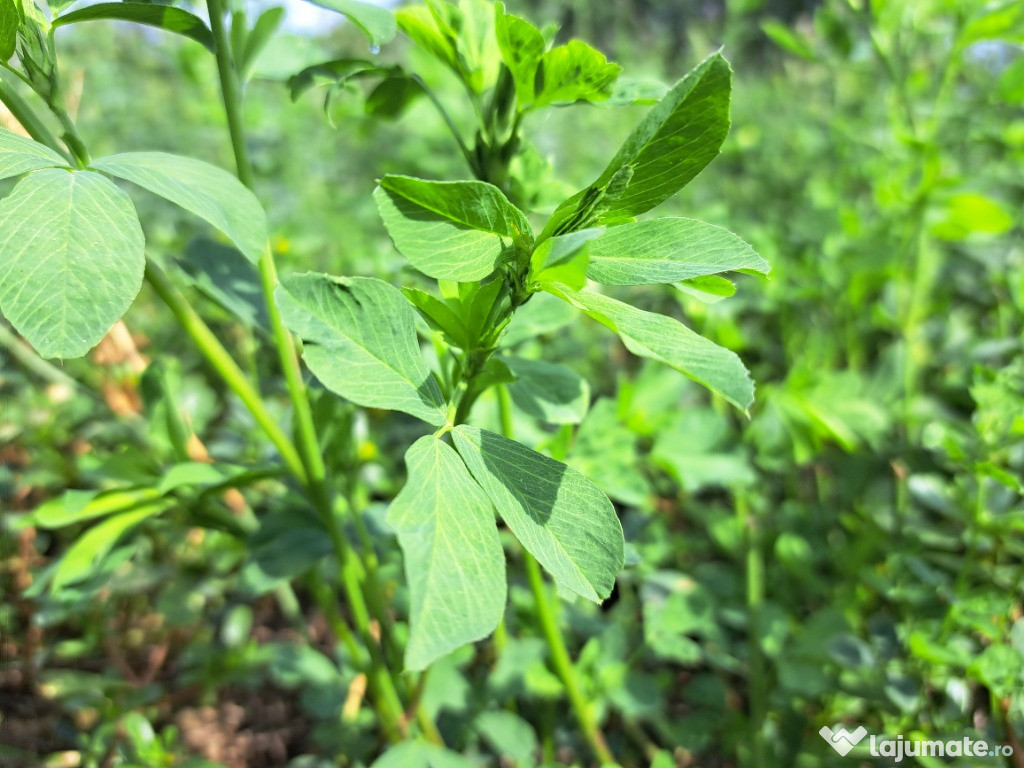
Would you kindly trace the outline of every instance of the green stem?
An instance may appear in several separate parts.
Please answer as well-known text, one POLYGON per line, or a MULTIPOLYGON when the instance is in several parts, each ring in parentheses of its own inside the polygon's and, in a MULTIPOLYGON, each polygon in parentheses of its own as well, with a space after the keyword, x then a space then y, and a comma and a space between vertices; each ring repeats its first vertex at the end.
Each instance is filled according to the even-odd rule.
POLYGON ((454 121, 434 91, 417 75, 412 75, 412 79, 420 86, 444 122, 460 150, 464 158, 474 173, 478 170, 475 165, 474 155, 463 139, 454 121))
POLYGON ((209 363, 227 385, 242 401, 279 452, 290 472, 303 482, 307 479, 305 467, 295 447, 269 411, 262 399, 238 365, 187 300, 174 286, 156 263, 147 258, 145 274, 146 279, 166 305, 209 363))
POLYGON ((767 715, 767 690, 764 658, 761 647, 762 628, 762 616, 765 590, 764 563, 760 547, 760 537, 756 520, 745 494, 739 491, 735 496, 736 514, 742 531, 746 554, 745 559, 747 624, 749 730, 751 753, 751 765, 755 768, 765 768, 767 761, 764 727, 767 715))
MULTIPOLYGON (((268 245, 260 258, 259 269, 263 293, 273 337, 294 411, 297 446, 307 470, 310 488, 319 503, 330 507, 326 486, 326 470, 321 453, 293 337, 284 324, 274 298, 274 292, 278 284, 277 270, 272 251, 268 245)), ((215 40, 217 65, 233 153, 235 158, 238 177, 247 188, 254 189, 254 173, 248 153, 243 120, 241 87, 233 60, 224 18, 225 9, 222 0, 208 0, 211 29, 215 40)))
POLYGON ((598 725, 592 710, 581 689, 578 677, 556 619, 555 611, 538 563, 530 554, 524 551, 523 555, 526 573, 533 594, 539 622, 550 652, 553 667, 565 686, 569 700, 588 745, 596 757, 603 763, 612 763, 616 762, 598 725))
POLYGON ((0 347, 5 348, 12 358, 29 372, 50 383, 65 386, 80 392, 80 386, 78 382, 50 363, 40 357, 26 343, 22 341, 3 324, 0 324, 0 347))
POLYGON ((398 741, 400 737, 399 729, 390 725, 396 722, 393 711, 394 701, 388 702, 385 697, 377 695, 379 689, 373 668, 365 653, 357 642, 348 624, 338 609, 333 591, 321 573, 318 567, 314 567, 309 574, 309 582, 312 594, 336 636, 345 646, 352 664, 358 669, 366 674, 374 694, 371 698, 390 741, 398 741))
POLYGON ((66 148, 62 146, 54 135, 38 116, 32 108, 21 96, 10 82, 4 76, 0 76, 0 99, 19 123, 34 140, 49 147, 67 159, 69 163, 74 164, 75 160, 66 148))

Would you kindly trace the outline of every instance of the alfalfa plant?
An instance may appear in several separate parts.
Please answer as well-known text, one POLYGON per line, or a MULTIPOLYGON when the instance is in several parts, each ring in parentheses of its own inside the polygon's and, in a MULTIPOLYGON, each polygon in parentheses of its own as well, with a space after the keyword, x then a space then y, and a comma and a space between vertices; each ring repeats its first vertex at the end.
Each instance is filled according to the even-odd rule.
MULTIPOLYGON (((255 195, 241 112, 244 80, 274 21, 263 15, 250 27, 242 10, 232 14, 230 31, 222 0, 208 0, 210 26, 182 9, 133 3, 107 3, 49 17, 27 1, 1 0, 0 51, 5 69, 32 90, 63 127, 59 142, 9 80, 0 81, 0 96, 34 139, 0 131, 0 177, 23 177, 0 205, 0 310, 44 358, 85 354, 127 310, 146 278, 229 388, 243 400, 321 516, 340 563, 339 579, 363 649, 339 616, 334 627, 370 673, 371 691, 386 733, 400 739, 410 728, 402 695, 409 696, 394 659, 401 650, 405 670, 424 670, 438 658, 494 632, 506 606, 506 559, 498 534, 498 520, 518 539, 551 655, 590 746, 603 762, 613 759, 578 684, 543 583, 541 566, 561 590, 598 603, 609 596, 624 561, 624 538, 616 510, 592 478, 511 438, 510 395, 529 401, 543 421, 571 425, 583 415, 564 400, 587 396, 580 376, 562 365, 516 357, 505 337, 511 323, 538 295, 550 296, 615 332, 633 354, 659 361, 709 388, 743 411, 753 402, 753 383, 739 358, 669 316, 641 309, 603 292, 598 286, 673 285, 714 292, 731 290, 722 273, 768 268, 747 243, 725 229, 690 218, 638 219, 684 187, 716 157, 728 131, 731 70, 721 54, 713 54, 658 98, 639 94, 654 105, 592 184, 560 203, 536 229, 523 206, 542 180, 523 129, 532 112, 581 101, 600 102, 612 94, 620 68, 581 40, 555 45, 550 34, 492 4, 476 0, 428 3, 398 11, 397 24, 414 43, 450 69, 464 86, 478 124, 467 139, 422 76, 363 60, 338 59, 299 73, 291 84, 295 94, 326 78, 332 89, 353 78, 381 78, 367 99, 372 111, 392 115, 422 93, 440 110, 475 180, 435 181, 396 175, 384 176, 373 196, 395 246, 437 289, 399 288, 377 278, 312 273, 287 275, 279 286, 263 213, 255 195), (159 153, 131 153, 93 159, 63 103, 53 33, 62 25, 97 18, 126 18, 184 34, 209 48, 216 57, 239 178, 196 160, 159 153), (111 178, 138 185, 201 217, 225 234, 259 269, 273 338, 293 405, 294 438, 281 428, 250 381, 166 274, 149 259, 133 203, 111 178), (408 642, 400 649, 375 574, 373 556, 349 543, 335 514, 335 485, 323 460, 292 333, 302 340, 302 360, 324 387, 358 406, 404 412, 424 422, 424 434, 405 453, 409 480, 386 512, 403 552, 411 605, 408 642), (467 423, 475 402, 495 388, 505 427, 500 435, 467 423), (416 316, 424 320, 434 365, 423 354, 416 316)), ((356 2, 330 3, 359 25, 376 46, 396 31, 391 13, 356 2)), ((167 507, 147 501, 113 509, 116 535, 167 507)), ((420 718, 427 737, 440 741, 432 722, 420 718)))

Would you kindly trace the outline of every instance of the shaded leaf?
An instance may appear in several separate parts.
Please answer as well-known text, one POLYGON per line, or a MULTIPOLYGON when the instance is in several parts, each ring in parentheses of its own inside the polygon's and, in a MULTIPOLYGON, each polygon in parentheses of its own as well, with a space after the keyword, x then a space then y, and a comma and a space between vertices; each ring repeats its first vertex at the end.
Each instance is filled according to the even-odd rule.
POLYGON ((579 424, 589 407, 590 388, 587 382, 567 366, 514 357, 501 358, 517 379, 507 387, 516 405, 533 417, 552 424, 579 424))
POLYGON ((22 14, 19 0, 0 0, 0 62, 6 63, 14 55, 17 44, 17 33, 22 20, 22 14))
POLYGON ((400 116, 417 97, 423 94, 423 89, 418 81, 404 74, 398 74, 384 78, 370 93, 366 98, 365 109, 367 114, 384 119, 395 119, 400 116))
POLYGON ((497 512, 523 545, 548 570, 559 586, 598 603, 609 595, 624 561, 624 543, 622 529, 612 504, 595 484, 571 467, 497 434, 460 424, 453 431, 455 445, 470 471, 490 498, 497 512))
POLYGON ((591 186, 559 205, 544 229, 541 238, 602 223, 617 223, 647 211, 664 201, 686 185, 717 156, 729 128, 729 106, 731 87, 731 69, 721 54, 717 53, 706 59, 676 84, 631 133, 602 174, 591 186), (581 217, 599 196, 602 206, 591 218, 581 217))
POLYGON ((449 304, 422 290, 411 288, 403 288, 402 292, 421 314, 431 327, 442 332, 450 344, 465 350, 470 344, 469 333, 464 320, 449 304))
POLYGON ((546 43, 540 30, 526 20, 505 12, 503 3, 496 3, 495 14, 495 35, 502 58, 512 75, 518 101, 522 105, 530 104, 534 99, 535 74, 546 47, 546 43))
POLYGON ((269 332, 270 326, 257 268, 235 248, 203 238, 197 238, 188 244, 181 263, 197 288, 230 312, 247 326, 269 332))
POLYGON ((510 347, 538 336, 552 333, 572 323, 578 316, 572 307, 548 293, 537 293, 532 296, 529 302, 521 307, 515 314, 503 338, 504 345, 510 347))

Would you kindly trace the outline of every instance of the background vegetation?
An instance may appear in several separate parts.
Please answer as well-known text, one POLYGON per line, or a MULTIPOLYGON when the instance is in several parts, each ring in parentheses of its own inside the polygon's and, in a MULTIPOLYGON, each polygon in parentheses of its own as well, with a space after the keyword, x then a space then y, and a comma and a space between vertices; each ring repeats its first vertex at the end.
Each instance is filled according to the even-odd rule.
MULTIPOLYGON (((740 232, 772 266, 770 280, 740 275, 737 296, 714 303, 668 287, 630 289, 633 303, 684 315, 701 333, 741 354, 759 386, 749 421, 671 371, 640 362, 592 324, 577 321, 528 343, 522 353, 567 362, 588 379, 592 397, 567 461, 598 481, 616 503, 627 538, 627 566, 604 606, 561 601, 559 617, 611 748, 624 763, 690 766, 838 766, 872 762, 864 747, 841 758, 817 735, 822 725, 864 725, 871 733, 950 739, 968 735, 1014 746, 1016 757, 949 759, 960 766, 1024 765, 1024 253, 1019 236, 1024 195, 1024 10, 1020 4, 940 0, 848 2, 508 2, 511 10, 594 42, 633 77, 672 82, 720 44, 736 69, 732 130, 719 159, 658 214, 695 216, 740 232)), ((0 761, 7 765, 325 766, 370 764, 381 752, 373 716, 320 611, 302 574, 329 556, 328 542, 301 502, 272 475, 225 495, 210 478, 181 481, 200 489, 104 551, 85 553, 77 578, 54 589, 54 567, 91 526, 46 525, 33 511, 69 489, 123 488, 168 478, 181 425, 188 427, 190 453, 264 466, 272 456, 241 406, 215 382, 160 303, 145 291, 119 327, 86 359, 46 365, 2 325, 0 436, 3 570, 0 761)), ((413 281, 381 226, 369 193, 385 172, 444 179, 468 175, 445 127, 424 99, 394 122, 368 116, 358 85, 335 95, 324 115, 323 92, 291 101, 285 80, 308 63, 365 52, 365 40, 344 25, 315 37, 281 36, 258 59, 247 103, 253 160, 283 268, 413 281)), ((79 126, 96 154, 158 148, 232 166, 213 62, 198 45, 134 28, 96 24, 61 31, 63 65, 79 126)), ((512 571, 504 633, 437 662, 421 695, 450 747, 477 765, 590 764, 532 616, 526 579, 512 571)), ((403 415, 349 409, 326 397, 315 402, 318 418, 354 432, 364 510, 395 602, 403 604, 401 562, 382 513, 404 482, 403 451, 417 433, 403 415)), ((605 105, 568 107, 526 124, 539 156, 557 157, 557 173, 526 193, 542 209, 590 181, 646 108, 605 105)), ((274 361, 221 304, 253 312, 244 275, 227 301, 194 269, 194 299, 285 414, 286 402, 274 361)), ((210 231, 168 205, 138 197, 151 253, 185 268, 217 246, 210 231)), ((456 83, 400 39, 378 54, 385 61, 416 61, 462 122, 456 83)), ((549 437, 516 409, 516 437, 535 445, 549 437)), ((479 419, 497 421, 496 404, 484 399, 479 419)))

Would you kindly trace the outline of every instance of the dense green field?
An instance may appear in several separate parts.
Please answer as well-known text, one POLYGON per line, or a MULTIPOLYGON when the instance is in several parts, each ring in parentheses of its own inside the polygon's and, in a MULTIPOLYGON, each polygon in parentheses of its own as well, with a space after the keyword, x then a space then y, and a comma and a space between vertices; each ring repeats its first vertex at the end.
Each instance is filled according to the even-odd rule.
POLYGON ((0 3, 0 359, 0 766, 458 768, 469 766, 884 766, 928 740, 988 743, 976 751, 902 757, 901 765, 1024 766, 1024 22, 1024 3, 969 0, 778 2, 505 2, 466 1, 388 10, 329 0, 339 24, 302 32, 243 0, 177 7, 111 2, 97 19, 73 18, 79 6, 0 3), (867 732, 845 756, 820 730, 867 732))

